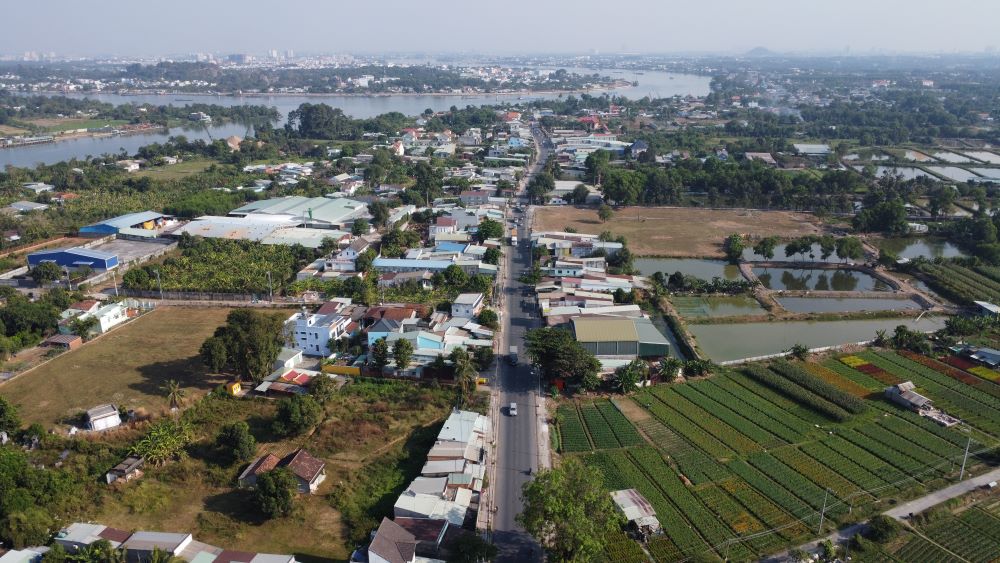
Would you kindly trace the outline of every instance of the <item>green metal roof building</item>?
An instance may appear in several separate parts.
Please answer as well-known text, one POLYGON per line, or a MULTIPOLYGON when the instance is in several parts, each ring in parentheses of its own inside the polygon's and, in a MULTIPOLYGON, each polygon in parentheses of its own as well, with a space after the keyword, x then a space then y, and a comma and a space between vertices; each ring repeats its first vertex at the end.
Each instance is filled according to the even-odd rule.
POLYGON ((640 357, 648 358, 669 356, 669 340, 655 327, 650 319, 638 318, 587 316, 572 318, 573 331, 577 341, 586 349, 597 356, 640 357))

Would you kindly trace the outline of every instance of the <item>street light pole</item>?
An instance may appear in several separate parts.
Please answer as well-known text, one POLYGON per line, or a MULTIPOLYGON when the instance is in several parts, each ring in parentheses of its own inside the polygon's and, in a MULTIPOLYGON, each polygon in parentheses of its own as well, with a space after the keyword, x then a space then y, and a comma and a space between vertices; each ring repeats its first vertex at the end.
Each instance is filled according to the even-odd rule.
POLYGON ((272 279, 271 272, 267 271, 268 284, 269 290, 269 302, 273 302, 273 292, 272 279))
POLYGON ((160 299, 163 300, 163 292, 162 287, 161 274, 159 269, 156 269, 155 271, 157 279, 159 294, 160 299))
POLYGON ((116 273, 114 269, 111 270, 111 271, 113 279, 113 284, 116 298, 117 297, 119 296, 116 277, 116 273))

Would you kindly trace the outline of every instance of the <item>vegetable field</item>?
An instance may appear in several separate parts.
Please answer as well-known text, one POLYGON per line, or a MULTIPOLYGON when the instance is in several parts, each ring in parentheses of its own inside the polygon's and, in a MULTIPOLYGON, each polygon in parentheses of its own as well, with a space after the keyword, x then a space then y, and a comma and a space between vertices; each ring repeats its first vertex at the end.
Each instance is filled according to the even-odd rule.
MULTIPOLYGON (((946 428, 882 398, 887 383, 911 380, 938 405, 973 425, 971 448, 983 456, 970 458, 973 473, 983 468, 1000 432, 1000 387, 959 368, 919 356, 883 351, 867 351, 814 364, 782 362, 752 365, 699 380, 642 389, 632 399, 644 411, 634 424, 608 400, 569 402, 558 407, 563 453, 586 452, 585 463, 601 469, 608 489, 636 488, 654 507, 666 533, 646 547, 657 561, 673 561, 711 552, 737 560, 750 560, 806 541, 816 533, 822 510, 830 528, 873 515, 892 504, 950 484, 955 478, 970 434, 955 428, 946 428)), ((993 548, 1000 554, 1000 539, 981 531, 982 538, 963 546, 946 535, 955 529, 984 529, 1000 515, 981 510, 950 527, 942 525, 940 544, 972 561, 993 548)), ((934 560, 936 545, 915 538, 893 548, 913 555, 913 560, 934 560)), ((617 546, 626 561, 625 547, 617 546)))

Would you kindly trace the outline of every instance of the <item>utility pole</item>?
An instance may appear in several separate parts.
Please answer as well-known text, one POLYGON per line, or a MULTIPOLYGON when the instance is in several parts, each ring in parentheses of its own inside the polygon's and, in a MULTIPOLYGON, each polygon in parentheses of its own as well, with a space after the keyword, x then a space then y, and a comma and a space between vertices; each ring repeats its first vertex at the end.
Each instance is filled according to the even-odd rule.
POLYGON ((967 446, 966 446, 962 464, 961 469, 959 480, 960 482, 964 478, 964 474, 968 457, 971 444, 971 436, 969 436, 967 442, 967 446))
POLYGON ((821 512, 821 516, 819 522, 818 531, 817 533, 821 535, 822 533, 823 526, 825 515, 825 511, 827 503, 829 491, 829 488, 826 488, 825 491, 824 499, 821 512))
POLYGON ((163 300, 163 294, 161 278, 160 270, 156 269, 155 271, 157 279, 160 299, 163 300))
POLYGON ((272 279, 271 272, 267 271, 268 284, 269 290, 269 302, 273 302, 273 294, 272 279))
POLYGON ((116 277, 116 271, 112 269, 111 271, 113 279, 113 284, 116 298, 117 297, 119 296, 116 277))

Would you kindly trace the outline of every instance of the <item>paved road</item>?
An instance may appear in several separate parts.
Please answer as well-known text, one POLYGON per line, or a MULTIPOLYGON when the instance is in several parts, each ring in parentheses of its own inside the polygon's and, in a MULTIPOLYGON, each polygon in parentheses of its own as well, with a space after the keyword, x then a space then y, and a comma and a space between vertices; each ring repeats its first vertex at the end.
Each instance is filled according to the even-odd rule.
MULTIPOLYGON (((522 504, 520 495, 522 487, 539 468, 539 436, 538 411, 540 407, 538 391, 538 379, 526 362, 524 340, 527 330, 540 326, 540 321, 529 304, 529 297, 518 279, 522 273, 530 268, 529 212, 518 227, 519 245, 515 248, 508 247, 504 257, 506 272, 501 290, 504 296, 501 353, 505 355, 510 346, 517 346, 519 353, 519 364, 511 367, 502 356, 497 387, 501 408, 497 431, 495 502, 497 510, 494 520, 494 541, 500 551, 498 561, 541 561, 540 549, 531 537, 516 524, 515 517, 521 510, 522 504), (510 416, 509 405, 513 402, 517 404, 517 416, 510 416)), ((521 187, 538 171, 547 151, 542 150, 538 161, 529 171, 521 187)))

